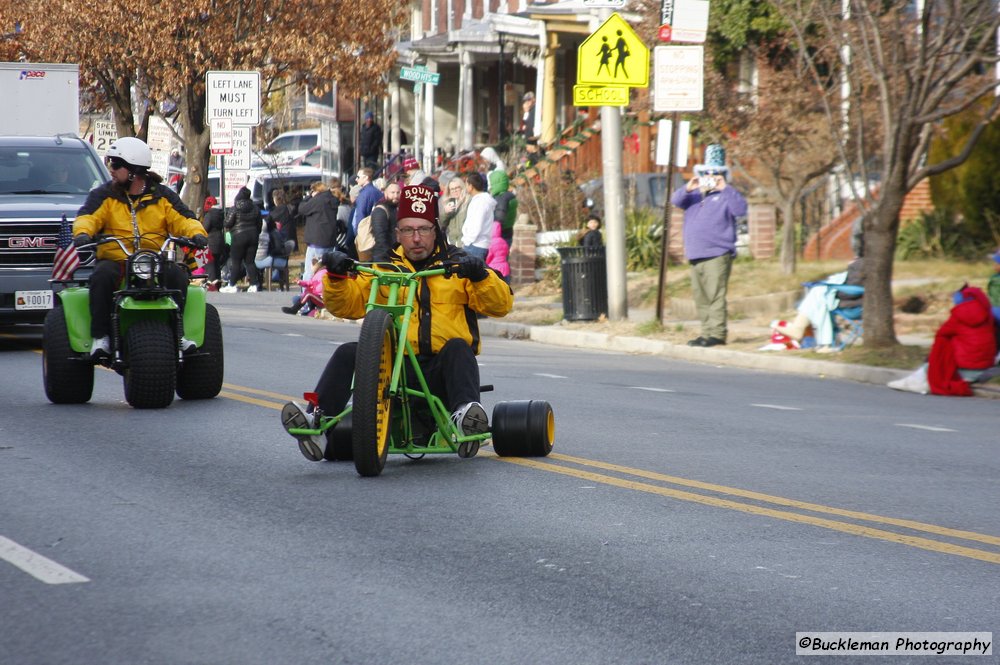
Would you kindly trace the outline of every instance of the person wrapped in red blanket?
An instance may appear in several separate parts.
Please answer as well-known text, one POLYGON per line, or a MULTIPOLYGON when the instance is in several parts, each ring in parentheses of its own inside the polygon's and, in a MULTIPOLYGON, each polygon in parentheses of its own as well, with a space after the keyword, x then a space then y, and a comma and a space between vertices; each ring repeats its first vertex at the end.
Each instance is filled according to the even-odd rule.
POLYGON ((940 395, 969 396, 973 394, 969 380, 969 370, 982 370, 990 367, 996 363, 996 344, 993 318, 988 297, 981 289, 965 285, 952 296, 954 304, 949 317, 936 333, 927 363, 912 374, 897 381, 889 382, 889 387, 899 390, 940 395))

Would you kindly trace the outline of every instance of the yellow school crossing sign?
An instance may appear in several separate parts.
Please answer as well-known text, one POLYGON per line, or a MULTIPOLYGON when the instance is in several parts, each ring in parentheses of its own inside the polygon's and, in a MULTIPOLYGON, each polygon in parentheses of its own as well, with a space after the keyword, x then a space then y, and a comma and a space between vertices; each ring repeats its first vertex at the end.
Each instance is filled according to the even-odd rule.
POLYGON ((614 86, 647 87, 649 74, 649 50, 627 22, 618 13, 613 13, 602 25, 581 44, 578 51, 578 68, 577 83, 593 86, 614 86))

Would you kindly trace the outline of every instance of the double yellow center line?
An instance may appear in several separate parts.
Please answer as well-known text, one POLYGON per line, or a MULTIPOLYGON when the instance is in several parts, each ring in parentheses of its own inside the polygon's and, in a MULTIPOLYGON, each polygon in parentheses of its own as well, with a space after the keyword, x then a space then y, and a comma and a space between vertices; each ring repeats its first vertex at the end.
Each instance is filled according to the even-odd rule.
MULTIPOLYGON (((782 520, 900 544, 935 552, 960 556, 1000 565, 1000 552, 927 537, 931 535, 954 541, 967 541, 1000 548, 1000 537, 909 520, 889 517, 806 502, 583 458, 553 452, 546 458, 490 458, 496 460, 546 472, 561 474, 594 483, 782 520), (905 530, 895 531, 876 527, 871 524, 905 530), (735 497, 749 502, 738 501, 727 497, 735 497), (598 469, 600 473, 587 469, 598 469)), ((279 410, 289 396, 225 383, 222 397, 279 410), (240 393, 277 399, 282 401, 273 402, 240 393)))

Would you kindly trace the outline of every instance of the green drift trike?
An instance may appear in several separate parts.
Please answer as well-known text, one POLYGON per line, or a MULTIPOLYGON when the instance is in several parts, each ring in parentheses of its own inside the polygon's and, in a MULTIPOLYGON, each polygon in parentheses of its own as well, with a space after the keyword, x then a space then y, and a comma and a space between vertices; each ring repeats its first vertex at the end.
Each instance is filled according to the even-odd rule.
MULTIPOLYGON (((401 454, 415 460, 427 455, 457 453, 461 445, 486 443, 490 438, 497 456, 546 456, 552 451, 555 425, 553 411, 548 402, 539 400, 500 402, 493 409, 491 431, 463 436, 452 420, 441 399, 431 393, 407 335, 419 281, 427 277, 450 274, 451 267, 440 267, 411 273, 399 271, 393 264, 356 264, 353 270, 373 276, 373 282, 358 342, 351 403, 339 414, 319 413, 316 393, 305 393, 304 397, 313 407, 315 429, 287 429, 293 435, 326 435, 325 460, 352 460, 360 476, 376 476, 382 473, 388 454, 401 454), (409 380, 403 364, 409 362, 412 372, 409 380), (386 294, 384 303, 377 302, 380 292, 386 294)), ((481 390, 492 390, 492 386, 483 386, 481 390)))
MULTIPOLYGON (((97 362, 122 376, 126 401, 135 408, 162 408, 171 404, 175 393, 183 399, 206 399, 215 397, 221 391, 224 371, 222 329, 217 309, 206 302, 206 289, 188 285, 183 317, 173 296, 176 292, 165 287, 161 281, 165 264, 176 260, 175 246, 196 247, 188 238, 154 234, 164 240, 158 252, 140 248, 142 237, 124 239, 112 236, 100 236, 84 248, 116 242, 127 257, 123 282, 113 296, 111 319, 110 354, 97 362), (182 348, 182 339, 191 340, 197 347, 186 352, 182 348)), ((89 292, 86 281, 74 279, 58 281, 67 287, 58 292, 56 306, 46 317, 43 335, 43 379, 46 397, 55 404, 77 404, 89 401, 93 393, 95 365, 89 354, 91 346, 89 292)))

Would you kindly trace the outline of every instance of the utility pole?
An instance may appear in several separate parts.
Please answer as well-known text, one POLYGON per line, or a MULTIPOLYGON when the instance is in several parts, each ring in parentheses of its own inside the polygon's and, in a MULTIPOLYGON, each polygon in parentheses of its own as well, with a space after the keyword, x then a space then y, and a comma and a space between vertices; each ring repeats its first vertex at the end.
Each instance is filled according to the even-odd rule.
MULTIPOLYGON (((608 283, 608 319, 618 321, 627 319, 626 243, 625 234, 622 164, 622 122, 619 108, 611 106, 601 106, 601 119, 602 161, 606 242, 606 268, 608 283)), ((599 10, 600 24, 611 17, 613 9, 606 7, 599 10)), ((594 24, 591 29, 596 29, 599 24, 594 24)))

